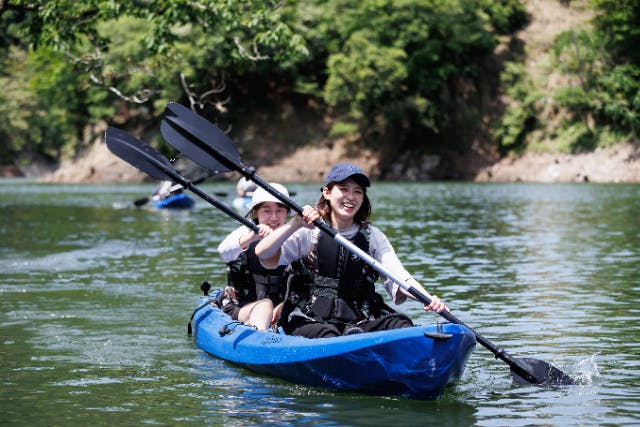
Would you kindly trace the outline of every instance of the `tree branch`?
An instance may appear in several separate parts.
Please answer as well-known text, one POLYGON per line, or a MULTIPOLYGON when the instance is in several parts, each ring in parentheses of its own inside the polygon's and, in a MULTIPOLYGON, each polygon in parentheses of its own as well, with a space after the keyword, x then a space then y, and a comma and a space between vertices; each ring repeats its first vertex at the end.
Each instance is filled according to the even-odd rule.
POLYGON ((180 76, 181 84, 189 100, 191 110, 199 109, 203 110, 206 104, 212 105, 218 112, 225 113, 229 110, 225 106, 230 100, 232 98, 228 97, 224 100, 212 99, 214 100, 208 99, 214 97, 214 95, 220 94, 226 90, 226 85, 224 76, 224 72, 222 76, 222 80, 219 84, 214 80, 209 80, 213 88, 197 96, 191 89, 186 80, 184 73, 180 72, 180 76))
POLYGON ((237 47, 239 52, 242 57, 254 61, 265 60, 270 58, 269 56, 261 55, 256 44, 254 41, 252 44, 254 55, 249 54, 240 41, 239 37, 235 36, 233 40, 237 47))
POLYGON ((156 91, 152 89, 143 88, 137 91, 132 95, 126 95, 116 87, 105 82, 103 78, 93 70, 101 70, 103 66, 102 63, 103 57, 102 52, 99 47, 95 46, 95 53, 84 57, 74 57, 66 51, 66 55, 71 58, 71 60, 77 63, 81 63, 86 65, 86 70, 89 74, 89 77, 92 82, 97 85, 105 88, 120 98, 126 101, 141 104, 145 103, 150 100, 156 91))
POLYGON ((151 89, 142 89, 138 91, 132 96, 127 96, 114 86, 106 84, 92 72, 89 72, 91 81, 100 86, 107 88, 111 92, 115 94, 122 99, 126 101, 141 104, 147 102, 153 95, 155 91, 151 89))

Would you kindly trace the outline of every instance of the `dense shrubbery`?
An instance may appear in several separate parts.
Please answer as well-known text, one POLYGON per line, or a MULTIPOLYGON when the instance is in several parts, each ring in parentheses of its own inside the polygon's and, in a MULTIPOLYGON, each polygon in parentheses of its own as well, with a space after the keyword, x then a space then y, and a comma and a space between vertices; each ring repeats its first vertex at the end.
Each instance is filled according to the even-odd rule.
POLYGON ((517 0, 488 1, 484 0, 302 0, 287 3, 279 10, 264 2, 211 2, 157 1, 138 6, 136 2, 102 2, 95 0, 72 2, 49 2, 43 0, 28 2, 41 7, 38 11, 29 10, 25 1, 8 1, 17 8, 3 11, 1 29, 24 51, 29 42, 41 47, 28 53, 31 77, 25 78, 20 90, 30 93, 24 100, 36 105, 17 105, 9 111, 16 117, 6 119, 4 138, 12 138, 16 126, 30 129, 3 152, 3 157, 14 155, 29 147, 58 157, 62 148, 78 146, 81 124, 103 118, 111 120, 132 120, 128 114, 139 102, 147 113, 147 119, 157 116, 168 99, 187 98, 220 118, 228 110, 219 102, 231 94, 236 105, 253 102, 268 90, 264 82, 273 82, 321 102, 338 119, 332 134, 370 135, 411 128, 414 135, 437 132, 449 119, 448 114, 456 105, 454 79, 472 79, 480 72, 479 59, 490 53, 496 44, 496 34, 511 32, 525 21, 524 9, 517 0), (24 109, 54 113, 47 120, 53 132, 45 137, 38 135, 40 113, 22 117, 24 109), (208 91, 221 94, 204 100, 199 98, 208 91), (59 64, 60 58, 67 58, 66 64, 59 64), (56 114, 67 109, 68 114, 56 114))
MULTIPOLYGON (((519 0, 298 0, 278 6, 265 2, 232 2, 159 0, 152 2, 106 2, 95 0, 60 2, 15 0, 2 2, 0 13, 0 83, 5 90, 0 95, 0 164, 38 153, 58 158, 78 148, 85 125, 101 119, 131 125, 154 122, 168 100, 182 99, 218 121, 232 120, 241 106, 267 99, 273 90, 313 99, 336 119, 331 134, 367 137, 389 134, 398 136, 410 145, 429 144, 431 137, 452 124, 452 114, 465 109, 459 90, 472 91, 500 35, 509 34, 525 25, 527 16, 519 0)), ((568 85, 557 90, 552 99, 547 100, 518 63, 507 64, 501 83, 513 102, 495 128, 495 138, 505 150, 526 147, 531 135, 545 127, 545 111, 562 109, 570 112, 550 137, 561 137, 565 127, 572 149, 592 146, 604 140, 603 133, 623 135, 638 134, 640 108, 638 59, 638 1, 593 0, 595 9, 613 11, 597 15, 593 31, 579 30, 564 35, 555 42, 555 67, 567 75, 568 85)))
POLYGON ((542 95, 539 85, 527 78, 522 68, 507 64, 503 77, 506 92, 514 101, 497 125, 494 133, 503 150, 534 148, 572 152, 582 151, 616 142, 637 139, 640 134, 640 51, 637 47, 640 42, 640 0, 615 1, 605 0, 594 0, 593 5, 597 9, 592 28, 574 29, 561 34, 555 39, 549 69, 561 75, 565 83, 559 86, 546 99, 542 95), (552 141, 551 145, 542 143, 540 141, 552 141))
POLYGON ((322 62, 326 64, 326 77, 322 68, 316 71, 317 88, 325 101, 341 119, 338 124, 345 121, 355 123, 362 136, 398 129, 396 134, 402 135, 411 127, 413 135, 428 132, 438 132, 449 119, 447 112, 454 107, 456 97, 453 82, 461 78, 474 79, 481 70, 478 64, 482 58, 491 53, 497 42, 492 17, 496 17, 501 28, 508 29, 509 18, 516 12, 521 12, 514 1, 501 2, 512 7, 507 14, 494 3, 477 1, 372 0, 356 1, 334 0, 327 3, 328 10, 337 10, 336 14, 325 15, 306 25, 310 28, 309 37, 313 44, 324 46, 322 62))
POLYGON ((64 152, 73 153, 81 143, 84 126, 99 119, 121 122, 152 123, 169 99, 190 98, 195 103, 212 102, 207 106, 214 106, 228 94, 214 97, 228 86, 223 76, 230 75, 240 79, 255 68, 255 61, 245 59, 253 55, 270 55, 278 64, 307 53, 300 36, 294 34, 281 18, 281 11, 264 2, 232 2, 159 0, 151 2, 107 2, 99 0, 64 1, 30 0, 0 2, 0 47, 1 79, 10 82, 1 95, 0 120, 0 164, 27 158, 35 151, 58 159, 64 152))

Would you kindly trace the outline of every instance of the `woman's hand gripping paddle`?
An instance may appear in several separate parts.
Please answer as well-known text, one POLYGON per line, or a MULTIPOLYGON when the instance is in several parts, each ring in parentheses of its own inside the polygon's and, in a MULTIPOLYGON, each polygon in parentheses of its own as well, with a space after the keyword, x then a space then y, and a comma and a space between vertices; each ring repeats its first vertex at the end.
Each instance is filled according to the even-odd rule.
MULTIPOLYGON (((170 180, 178 183, 233 218, 258 234, 258 228, 255 224, 198 188, 190 181, 181 176, 168 160, 150 146, 121 130, 110 126, 106 129, 105 137, 107 145, 110 151, 133 166, 152 177, 159 180, 170 180)), ((222 171, 222 167, 217 168, 222 171)))
MULTIPOLYGON (((263 188, 300 215, 302 208, 290 199, 277 191, 265 181, 255 174, 255 169, 246 167, 241 163, 239 153, 233 142, 221 130, 205 119, 180 104, 170 102, 165 110, 165 117, 161 126, 161 133, 166 141, 185 155, 207 169, 211 169, 208 165, 213 165, 237 171, 263 188)), ((527 383, 543 385, 572 385, 576 382, 569 376, 557 368, 541 360, 530 358, 515 358, 482 336, 449 312, 444 311, 439 314, 451 322, 465 326, 473 332, 478 342, 510 366, 513 379, 519 383, 527 383)), ((379 272, 395 282, 424 304, 429 304, 431 299, 390 272, 368 254, 360 249, 320 220, 313 223, 322 231, 326 233, 379 272)))

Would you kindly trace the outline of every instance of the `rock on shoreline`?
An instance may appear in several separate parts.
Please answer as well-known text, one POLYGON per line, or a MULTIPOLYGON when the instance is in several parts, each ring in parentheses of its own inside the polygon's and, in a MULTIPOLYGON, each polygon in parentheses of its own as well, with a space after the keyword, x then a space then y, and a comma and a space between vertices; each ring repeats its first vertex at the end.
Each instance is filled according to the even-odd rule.
POLYGON ((516 181, 531 182, 588 182, 607 183, 640 182, 640 147, 626 143, 622 143, 611 146, 599 148, 592 152, 577 154, 530 153, 520 156, 507 157, 480 171, 474 180, 480 182, 512 182, 516 181))
MULTIPOLYGON (((622 143, 581 154, 528 153, 520 156, 507 157, 481 169, 468 181, 485 182, 561 182, 640 183, 640 146, 622 143)), ((257 168, 257 172, 263 179, 281 182, 321 182, 326 171, 336 162, 349 161, 357 163, 375 179, 386 179, 413 181, 428 180, 431 170, 442 167, 435 157, 428 162, 421 162, 423 171, 415 171, 415 165, 403 164, 407 159, 380 158, 373 152, 359 152, 357 158, 347 152, 342 144, 335 144, 330 148, 304 147, 271 165, 257 168), (392 177, 381 176, 383 163, 392 161, 396 167, 392 171, 392 177)), ((111 153, 99 137, 84 156, 71 161, 64 162, 58 169, 39 178, 40 182, 57 183, 137 183, 146 180, 147 176, 111 153)), ((233 173, 229 178, 235 180, 240 176, 233 173)))

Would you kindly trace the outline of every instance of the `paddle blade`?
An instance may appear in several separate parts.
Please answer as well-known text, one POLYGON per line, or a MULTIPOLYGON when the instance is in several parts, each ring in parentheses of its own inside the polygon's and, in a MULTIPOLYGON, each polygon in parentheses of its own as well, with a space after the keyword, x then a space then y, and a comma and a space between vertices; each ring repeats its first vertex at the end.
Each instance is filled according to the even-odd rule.
POLYGON ((181 132, 178 126, 166 120, 162 120, 160 129, 162 136, 169 144, 201 166, 215 173, 226 172, 229 170, 222 165, 214 158, 204 150, 198 146, 194 145, 189 139, 188 134, 181 132))
POLYGON ((226 134, 210 122, 194 112, 178 103, 170 102, 165 109, 165 117, 161 126, 161 133, 167 142, 200 165, 210 170, 221 172, 237 169, 240 164, 240 155, 235 145, 226 134))
POLYGON ((518 358, 516 361, 519 367, 528 374, 523 376, 518 373, 512 367, 511 372, 513 378, 517 383, 522 384, 553 385, 576 385, 575 380, 557 368, 550 364, 541 360, 533 358, 518 358))
POLYGON ((141 198, 134 201, 134 205, 138 207, 143 205, 149 202, 150 201, 150 197, 143 197, 145 198, 141 198))
POLYGON ((163 156, 148 145, 137 139, 126 132, 114 127, 109 126, 106 131, 105 138, 107 146, 111 152, 138 169, 156 179, 161 180, 171 179, 171 172, 177 173, 171 163, 163 156), (170 171, 168 175, 166 171, 170 171))

